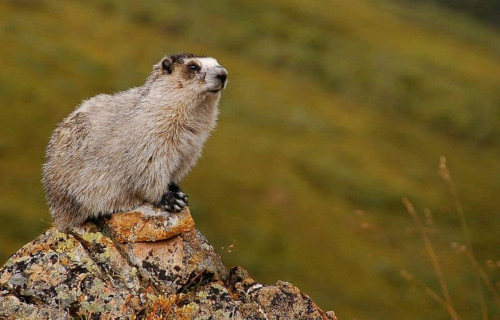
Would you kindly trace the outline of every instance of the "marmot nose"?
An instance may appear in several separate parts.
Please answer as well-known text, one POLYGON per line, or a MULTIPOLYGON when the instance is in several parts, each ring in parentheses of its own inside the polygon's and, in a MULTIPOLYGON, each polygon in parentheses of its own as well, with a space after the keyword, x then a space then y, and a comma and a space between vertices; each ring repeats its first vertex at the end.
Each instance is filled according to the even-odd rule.
POLYGON ((218 75, 216 77, 221 81, 222 85, 224 85, 227 79, 227 72, 223 72, 223 73, 216 74, 218 75))

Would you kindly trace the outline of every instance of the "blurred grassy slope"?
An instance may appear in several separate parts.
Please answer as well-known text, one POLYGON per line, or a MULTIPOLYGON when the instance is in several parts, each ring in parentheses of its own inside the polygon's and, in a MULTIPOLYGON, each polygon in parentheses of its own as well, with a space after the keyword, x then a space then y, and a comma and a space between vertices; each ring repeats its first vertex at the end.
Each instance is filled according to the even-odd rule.
MULTIPOLYGON (((436 174, 438 156, 446 155, 456 178, 470 222, 473 240, 480 260, 498 257, 498 194, 500 187, 500 38, 495 32, 454 14, 435 8, 397 5, 387 1, 297 1, 273 0, 265 4, 252 1, 185 2, 181 3, 116 1, 64 2, 40 1, 0 3, 0 94, 2 98, 0 118, 0 262, 51 224, 39 182, 44 148, 55 125, 83 99, 101 92, 111 92, 142 84, 152 64, 166 53, 189 51, 215 56, 230 71, 230 84, 222 99, 220 124, 208 142, 202 160, 182 185, 191 198, 191 208, 198 226, 217 248, 236 242, 236 250, 223 256, 228 265, 244 265, 260 281, 288 280, 299 286, 325 309, 334 309, 344 319, 396 318, 404 313, 408 319, 446 318, 440 307, 429 303, 425 296, 411 291, 398 274, 400 268, 407 267, 426 281, 433 277, 419 241, 404 232, 411 224, 399 199, 408 195, 420 207, 433 208, 435 220, 443 226, 440 236, 445 242, 462 241, 447 192, 436 174), (366 210, 375 227, 362 232, 355 210, 366 210)), ((444 249, 441 253, 453 293, 464 317, 478 314, 476 302, 470 299, 471 278, 469 269, 455 265, 455 255, 444 249)))

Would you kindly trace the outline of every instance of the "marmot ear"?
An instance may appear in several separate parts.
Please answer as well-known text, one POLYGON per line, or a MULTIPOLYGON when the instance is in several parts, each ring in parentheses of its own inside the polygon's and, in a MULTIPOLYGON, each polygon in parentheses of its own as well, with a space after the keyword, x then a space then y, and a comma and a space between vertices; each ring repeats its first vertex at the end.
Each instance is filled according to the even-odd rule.
POLYGON ((161 65, 162 65, 162 69, 168 73, 169 74, 173 73, 172 72, 172 63, 169 58, 165 58, 164 60, 163 58, 161 65))

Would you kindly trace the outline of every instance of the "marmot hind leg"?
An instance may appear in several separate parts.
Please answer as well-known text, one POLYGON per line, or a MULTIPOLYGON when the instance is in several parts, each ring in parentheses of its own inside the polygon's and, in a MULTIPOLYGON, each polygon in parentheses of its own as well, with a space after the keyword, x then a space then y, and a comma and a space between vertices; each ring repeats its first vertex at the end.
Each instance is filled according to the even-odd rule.
POLYGON ((73 197, 66 195, 56 193, 56 197, 54 194, 51 194, 51 210, 53 217, 54 222, 58 229, 63 232, 67 232, 73 228, 82 224, 87 220, 89 216, 83 213, 81 207, 73 197))
POLYGON ((159 207, 167 211, 176 213, 182 211, 188 204, 188 196, 182 192, 180 188, 177 184, 173 182, 169 184, 167 192, 162 196, 162 198, 158 204, 159 207))

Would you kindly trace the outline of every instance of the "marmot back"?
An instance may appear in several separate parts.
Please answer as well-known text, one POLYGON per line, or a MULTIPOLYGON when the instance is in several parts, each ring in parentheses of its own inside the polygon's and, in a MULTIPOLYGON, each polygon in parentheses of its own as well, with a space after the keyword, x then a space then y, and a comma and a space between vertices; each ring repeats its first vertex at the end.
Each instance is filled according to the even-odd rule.
POLYGON ((43 167, 43 182, 51 213, 57 227, 64 231, 81 224, 87 219, 133 209, 147 202, 170 212, 180 212, 187 204, 187 198, 178 185, 200 157, 203 145, 216 124, 221 91, 226 87, 227 71, 213 58, 197 56, 190 54, 176 54, 164 58, 155 65, 144 85, 111 95, 101 94, 85 101, 61 122, 53 134, 46 151, 46 162, 43 167))

